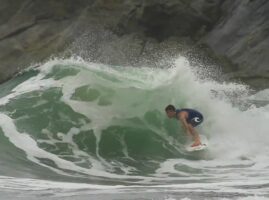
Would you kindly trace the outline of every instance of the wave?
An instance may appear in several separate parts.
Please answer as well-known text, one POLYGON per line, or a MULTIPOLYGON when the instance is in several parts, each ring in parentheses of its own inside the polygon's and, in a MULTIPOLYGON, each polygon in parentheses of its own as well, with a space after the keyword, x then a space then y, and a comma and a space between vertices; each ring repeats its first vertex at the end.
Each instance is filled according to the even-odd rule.
MULTIPOLYGON (((88 62, 81 59, 55 59, 47 62, 38 68, 30 69, 0 87, 0 120, 2 144, 0 148, 2 152, 9 152, 12 157, 1 155, 3 162, 22 167, 20 177, 38 176, 43 178, 48 176, 48 171, 53 171, 56 175, 49 178, 59 180, 59 177, 74 177, 82 182, 119 181, 126 183, 148 183, 152 184, 160 182, 194 181, 198 182, 221 178, 226 174, 232 179, 244 179, 244 173, 252 175, 259 170, 265 174, 269 165, 268 150, 268 104, 258 105, 252 100, 258 101, 261 96, 266 97, 267 91, 260 92, 256 95, 251 95, 247 86, 233 83, 218 82, 205 78, 199 78, 200 70, 204 70, 191 65, 184 57, 179 57, 174 63, 173 67, 166 69, 159 68, 110 66, 88 62), (189 107, 197 109, 203 113, 206 121, 197 129, 210 144, 208 151, 196 153, 187 153, 184 149, 189 140, 177 121, 167 119, 164 109, 167 104, 173 104, 179 107, 189 107), (25 174, 29 166, 34 164, 32 173, 25 174), (233 173, 242 168, 246 170, 234 177, 233 173)), ((4 175, 12 174, 13 170, 2 168, 4 175)))

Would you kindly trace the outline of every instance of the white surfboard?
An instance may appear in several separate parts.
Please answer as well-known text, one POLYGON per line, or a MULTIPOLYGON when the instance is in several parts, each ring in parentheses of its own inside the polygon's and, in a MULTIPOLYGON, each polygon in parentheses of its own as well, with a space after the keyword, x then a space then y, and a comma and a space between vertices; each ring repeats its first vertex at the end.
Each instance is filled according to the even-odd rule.
POLYGON ((197 151, 199 151, 204 150, 208 148, 208 145, 206 144, 202 144, 197 146, 192 147, 190 146, 186 147, 186 150, 190 152, 197 151))

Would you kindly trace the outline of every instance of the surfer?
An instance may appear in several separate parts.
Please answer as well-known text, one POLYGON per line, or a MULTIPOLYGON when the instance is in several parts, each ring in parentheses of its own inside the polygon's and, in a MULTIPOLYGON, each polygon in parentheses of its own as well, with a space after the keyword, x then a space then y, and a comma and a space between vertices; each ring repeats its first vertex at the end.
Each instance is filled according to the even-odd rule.
POLYGON ((203 122, 203 115, 199 112, 193 109, 184 108, 180 109, 176 109, 173 105, 168 105, 165 109, 166 113, 169 118, 175 118, 181 122, 187 134, 191 136, 194 141, 194 142, 191 146, 191 147, 195 147, 201 145, 200 137, 198 133, 194 128, 203 122))

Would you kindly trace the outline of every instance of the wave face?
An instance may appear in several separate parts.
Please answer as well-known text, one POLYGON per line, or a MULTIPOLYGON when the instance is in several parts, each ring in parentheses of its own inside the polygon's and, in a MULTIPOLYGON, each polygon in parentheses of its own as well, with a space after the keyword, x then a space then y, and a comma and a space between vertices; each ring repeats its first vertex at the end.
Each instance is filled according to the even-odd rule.
MULTIPOLYGON (((268 121, 269 117, 268 90, 261 91, 255 95, 250 95, 247 86, 233 83, 220 83, 211 80, 197 68, 191 66, 185 58, 181 57, 175 61, 173 68, 165 69, 141 67, 141 68, 110 66, 87 62, 80 59, 54 59, 35 69, 30 69, 6 83, 0 86, 0 147, 1 171, 0 184, 2 189, 12 189, 42 191, 46 189, 60 189, 65 190, 74 189, 83 190, 87 188, 112 190, 126 194, 125 190, 140 191, 149 194, 146 190, 161 190, 184 191, 182 198, 188 197, 188 191, 198 187, 200 192, 210 191, 227 198, 227 194, 268 195, 269 155, 269 130, 268 121), (203 139, 208 141, 209 147, 206 151, 191 153, 185 150, 186 145, 190 142, 177 120, 168 120, 163 109, 168 104, 174 104, 179 107, 194 107, 203 113, 205 121, 198 129, 203 139)), ((162 199, 171 198, 164 195, 162 199)), ((156 198, 160 195, 155 192, 156 198)))

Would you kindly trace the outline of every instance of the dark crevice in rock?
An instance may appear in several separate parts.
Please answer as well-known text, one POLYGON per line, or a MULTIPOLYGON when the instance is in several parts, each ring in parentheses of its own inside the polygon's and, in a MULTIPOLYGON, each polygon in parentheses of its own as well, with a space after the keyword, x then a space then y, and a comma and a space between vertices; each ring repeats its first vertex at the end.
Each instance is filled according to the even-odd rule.
POLYGON ((142 45, 140 52, 139 51, 139 56, 143 56, 142 55, 144 52, 147 42, 145 39, 141 42, 141 47, 142 45))
POLYGON ((4 40, 5 39, 13 37, 20 34, 21 33, 31 28, 37 24, 35 23, 29 25, 22 27, 21 27, 13 32, 10 33, 1 38, 0 37, 0 41, 4 40))

